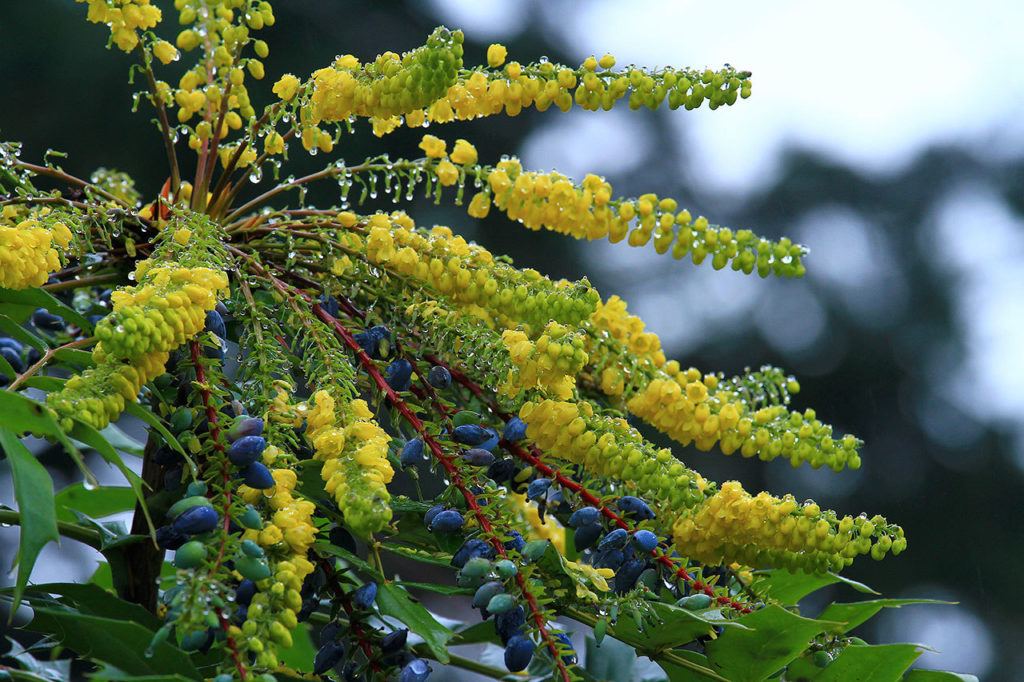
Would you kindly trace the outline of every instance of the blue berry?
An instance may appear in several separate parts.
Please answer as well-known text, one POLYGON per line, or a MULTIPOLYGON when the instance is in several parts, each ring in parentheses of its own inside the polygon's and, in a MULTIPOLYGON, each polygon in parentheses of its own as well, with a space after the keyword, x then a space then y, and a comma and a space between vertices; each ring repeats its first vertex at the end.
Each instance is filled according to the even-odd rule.
POLYGON ((506 580, 515 576, 518 572, 517 566, 511 561, 507 559, 503 559, 495 564, 495 570, 499 577, 506 580))
POLYGON ((257 558, 261 558, 265 556, 265 551, 257 543, 250 539, 242 540, 241 547, 242 552, 250 557, 257 558))
POLYGON ((382 653, 387 654, 396 652, 404 648, 407 641, 409 630, 405 628, 393 631, 381 639, 380 646, 382 653))
POLYGON ((425 513, 424 518, 424 524, 429 528, 433 520, 438 514, 444 510, 444 506, 439 504, 433 506, 425 513))
POLYGON ((430 369, 427 379, 430 385, 437 389, 446 389, 452 384, 452 377, 450 371, 446 368, 442 366, 435 366, 430 369))
POLYGON ((245 510, 239 518, 241 525, 248 529, 259 530, 263 528, 263 522, 257 510, 251 505, 247 505, 245 510))
POLYGON ((652 519, 656 516, 649 506, 642 499, 632 496, 624 496, 618 500, 617 505, 620 510, 630 515, 639 520, 647 520, 652 519))
POLYGON ((646 565, 646 561, 639 559, 632 559, 627 561, 617 570, 614 581, 614 589, 617 594, 624 594, 633 588, 646 565))
POLYGON ((575 530, 574 537, 574 545, 577 552, 581 552, 593 546, 601 535, 604 529, 598 524, 581 525, 575 530))
POLYGON ((403 359, 398 359, 391 363, 386 370, 385 377, 388 384, 394 391, 405 391, 409 389, 411 383, 412 367, 411 363, 407 360, 403 359))
POLYGON ((204 330, 210 332, 216 335, 220 339, 226 339, 227 336, 225 323, 220 313, 214 309, 206 313, 204 330))
POLYGON ((10 337, 0 337, 0 348, 7 348, 20 355, 23 351, 23 345, 15 339, 10 337))
POLYGON ((577 662, 577 656, 571 640, 567 634, 563 633, 556 633, 555 637, 563 646, 564 650, 561 655, 563 661, 568 665, 575 665, 577 662))
POLYGON ((594 507, 588 506, 577 510, 568 518, 568 525, 575 528, 596 524, 600 519, 600 511, 594 507))
POLYGON ((273 488, 276 483, 270 471, 265 465, 260 462, 252 462, 242 470, 242 477, 245 484, 252 488, 262 490, 273 488))
POLYGON ((243 466, 255 463, 266 447, 267 443, 265 439, 261 436, 249 435, 251 436, 244 436, 234 441, 230 446, 227 453, 229 459, 235 466, 243 466))
POLYGON ((0 354, 11 366, 14 371, 20 374, 25 371, 25 365, 21 355, 12 349, 7 347, 0 347, 0 354))
POLYGON ((332 317, 337 317, 340 311, 340 306, 338 300, 333 296, 325 294, 322 294, 318 300, 321 307, 332 317))
POLYGON ((423 462, 424 442, 418 438, 407 441, 402 450, 400 458, 401 465, 404 467, 417 466, 423 462))
POLYGON ((375 326, 362 333, 356 334, 354 338, 366 354, 375 359, 378 359, 386 354, 388 343, 390 340, 390 332, 385 326, 375 326))
POLYGON ((262 434, 264 427, 264 422, 262 418, 258 417, 241 416, 236 418, 232 426, 226 434, 229 441, 234 442, 246 437, 256 437, 262 434))
POLYGON ((487 450, 480 448, 474 448, 463 453, 462 458, 466 463, 475 466, 490 466, 495 460, 495 456, 487 450))
POLYGON ((188 536, 182 532, 177 530, 173 526, 167 525, 156 528, 156 542, 161 549, 168 550, 177 550, 188 540, 188 536))
POLYGON ((425 682, 433 670, 423 659, 415 658, 404 666, 401 671, 399 677, 399 682, 425 682))
POLYGON ((634 534, 633 539, 637 546, 646 552, 651 552, 658 546, 658 539, 656 534, 648 530, 639 530, 634 534))
POLYGON ((550 479, 546 478, 538 478, 531 481, 527 489, 527 498, 534 501, 546 497, 552 483, 550 479))
POLYGON ((252 580, 244 579, 239 584, 235 591, 235 602, 241 606, 248 606, 251 602, 257 590, 255 583, 252 580))
POLYGON ((313 668, 314 675, 322 675, 332 669, 335 665, 341 661, 345 654, 345 649, 344 645, 336 641, 329 641, 317 651, 314 659, 313 668))
POLYGON ((56 332, 62 331, 65 326, 65 322, 63 318, 57 315, 52 314, 44 308, 39 308, 33 312, 31 319, 34 326, 39 329, 47 331, 56 332))
POLYGON ((617 528, 605 536, 598 545, 598 549, 604 549, 609 548, 622 549, 628 540, 628 533, 625 529, 617 528))
POLYGON ((487 476, 497 483, 502 483, 510 480, 516 472, 516 464, 514 460, 510 459, 501 459, 495 461, 488 467, 487 476))
POLYGON ((506 424, 503 435, 504 439, 510 442, 515 442, 521 440, 526 436, 527 426, 519 417, 513 416, 506 424))
POLYGON ((488 427, 484 429, 488 434, 488 438, 478 445, 479 448, 492 451, 498 446, 500 438, 496 430, 488 427))
POLYGON ((488 559, 493 559, 495 555, 495 549, 488 543, 477 538, 472 538, 465 541, 461 547, 455 553, 451 561, 451 565, 461 569, 472 557, 480 557, 488 559))
POLYGON ((464 526, 464 519, 461 513, 455 510, 446 510, 437 514, 433 519, 429 526, 429 530, 432 532, 444 533, 448 534, 458 532, 464 526))
POLYGON ((362 585, 353 592, 352 599, 353 604, 356 608, 363 609, 370 609, 374 603, 377 593, 377 585, 373 580, 362 585))
POLYGON ((526 617, 524 608, 520 605, 509 611, 495 616, 495 630, 504 645, 508 643, 510 639, 525 632, 526 617))
POLYGON ((510 639, 506 645, 504 656, 504 661, 507 669, 512 672, 519 672, 526 669, 532 659, 535 647, 534 643, 527 637, 522 635, 516 635, 510 639))
POLYGON ((625 560, 625 555, 621 550, 608 548, 610 549, 601 550, 595 555, 592 561, 592 565, 597 568, 609 568, 613 570, 617 570, 622 565, 625 560))
POLYGON ((173 521, 172 528, 178 532, 188 535, 195 535, 210 531, 217 527, 219 520, 219 514, 210 506, 197 506, 186 510, 173 521))
POLYGON ((452 434, 455 440, 460 443, 471 446, 479 446, 491 437, 491 433, 482 426, 475 424, 467 424, 455 427, 452 434))
POLYGON ((521 552, 525 547, 526 543, 521 534, 515 530, 511 530, 509 534, 511 538, 503 543, 506 550, 516 551, 521 552))

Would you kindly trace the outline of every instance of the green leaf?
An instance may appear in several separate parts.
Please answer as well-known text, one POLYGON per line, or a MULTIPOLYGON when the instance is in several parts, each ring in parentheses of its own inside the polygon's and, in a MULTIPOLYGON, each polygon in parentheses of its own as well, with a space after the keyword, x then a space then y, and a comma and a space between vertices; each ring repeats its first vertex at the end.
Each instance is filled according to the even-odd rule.
POLYGON ((154 632, 137 623, 116 618, 107 618, 89 615, 61 608, 34 607, 34 620, 25 628, 35 631, 54 635, 62 644, 86 658, 112 664, 120 670, 133 675, 161 675, 171 670, 192 679, 202 679, 187 654, 166 641, 154 648, 152 657, 146 657, 144 653, 150 645, 154 632))
POLYGON ((447 643, 455 633, 437 621, 429 611, 416 601, 397 582, 386 582, 380 585, 377 597, 377 604, 382 614, 392 616, 403 623, 414 633, 422 637, 430 650, 439 662, 448 663, 447 643))
POLYGON ((135 504, 134 493, 130 487, 113 486, 90 489, 79 482, 68 486, 58 492, 55 499, 57 510, 57 519, 63 521, 74 522, 78 519, 71 510, 80 512, 89 516, 98 518, 133 509, 135 504))
POLYGON ((638 629, 633 619, 626 614, 621 614, 616 623, 608 628, 608 635, 634 646, 642 653, 672 648, 686 644, 701 636, 705 636, 711 633, 716 625, 728 628, 744 628, 737 620, 724 620, 714 617, 708 618, 697 612, 693 612, 673 605, 656 602, 650 602, 644 606, 651 614, 644 620, 648 622, 642 630, 638 629))
POLYGON ((757 574, 760 579, 755 582, 755 588, 759 594, 763 593, 785 605, 794 605, 807 595, 821 588, 840 582, 844 583, 861 592, 878 595, 878 593, 867 586, 834 573, 814 574, 799 572, 792 572, 782 569, 775 569, 757 574))
POLYGON ((817 617, 821 620, 834 621, 841 625, 833 631, 840 633, 849 632, 871 618, 884 608, 898 608, 906 605, 917 604, 936 604, 951 605, 955 602, 926 599, 880 599, 849 603, 832 603, 817 617))
POLYGON ((94 680, 116 682, 187 682, 189 678, 179 675, 174 674, 152 675, 132 675, 109 665, 104 665, 101 669, 88 675, 89 679, 94 680))
POLYGON ((754 682, 765 679, 777 671, 804 651, 811 639, 835 624, 804 618, 775 605, 769 605, 764 608, 742 616, 736 621, 751 629, 745 630, 731 628, 705 646, 709 660, 715 669, 729 679, 738 682, 754 682))
POLYGON ((55 351, 53 357, 63 363, 76 366, 82 368, 92 367, 95 363, 91 352, 73 348, 64 348, 55 351))
POLYGON ((312 663, 317 650, 312 641, 308 624, 301 623, 292 633, 292 646, 288 648, 278 648, 277 652, 278 658, 281 664, 302 672, 312 672, 312 663))
POLYGON ((18 376, 18 374, 6 359, 0 354, 0 375, 5 376, 12 380, 18 376))
POLYGON ((128 454, 141 457, 144 452, 144 444, 140 442, 126 433, 116 425, 112 423, 99 432, 116 450, 128 454))
POLYGON ((904 679, 907 682, 978 682, 978 678, 974 675, 957 673, 945 671, 914 669, 907 674, 904 679))
POLYGON ((94 449, 104 460, 113 465, 119 470, 128 482, 145 517, 151 536, 155 536, 155 529, 145 499, 142 479, 124 463, 121 457, 107 441, 100 432, 93 427, 75 418, 73 427, 69 434, 70 436, 94 449))
POLYGON ((134 622, 154 631, 163 623, 151 613, 139 605, 120 599, 112 592, 90 583, 46 583, 29 586, 25 589, 26 600, 30 602, 36 601, 29 595, 37 595, 37 599, 49 595, 55 595, 60 602, 85 614, 134 622))
POLYGON ((83 330, 91 332, 93 326, 88 320, 75 310, 46 291, 39 288, 15 290, 0 288, 0 304, 28 307, 30 311, 39 308, 44 308, 52 313, 60 315, 83 330))
POLYGON ((452 645, 456 646, 480 643, 492 643, 500 646, 500 640, 495 630, 493 622, 489 620, 483 621, 457 631, 453 638, 452 645))
POLYGON ((13 617, 38 555, 43 547, 52 541, 59 541, 54 500, 53 482, 48 472, 9 429, 3 428, 0 432, 0 443, 10 462, 13 476, 15 495, 19 508, 21 522, 16 581, 13 593, 13 606, 10 612, 13 617))
POLYGON ((814 678, 814 682, 845 682, 851 680, 869 680, 873 682, 893 682, 902 679, 904 673, 923 652, 921 647, 911 644, 889 644, 866 646, 850 646, 843 650, 837 658, 814 678))
MULTIPOLYGON (((706 682, 707 677, 689 668, 681 666, 671 662, 660 660, 657 662, 665 672, 668 678, 668 682, 706 682)), ((686 650, 673 651, 674 654, 697 665, 708 668, 709 664, 707 657, 700 654, 698 652, 686 650)))
POLYGON ((611 637, 605 637, 599 647, 592 636, 587 636, 585 643, 585 670, 596 679, 603 680, 635 680, 634 669, 637 659, 635 652, 632 647, 611 637))

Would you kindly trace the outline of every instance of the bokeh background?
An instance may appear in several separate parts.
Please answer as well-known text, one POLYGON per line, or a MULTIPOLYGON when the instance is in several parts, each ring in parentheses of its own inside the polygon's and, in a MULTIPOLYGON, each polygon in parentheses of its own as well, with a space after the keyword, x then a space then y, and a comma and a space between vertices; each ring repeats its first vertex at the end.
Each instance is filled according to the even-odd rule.
MULTIPOLYGON (((448 126, 442 135, 473 139, 485 161, 516 152, 528 168, 604 174, 623 196, 656 191, 722 224, 792 237, 811 247, 806 279, 773 282, 676 262, 646 249, 570 242, 554 235, 529 233, 497 216, 478 223, 454 207, 417 206, 418 222, 451 224, 469 237, 553 276, 589 276, 604 295, 621 294, 682 364, 733 373, 769 362, 785 367, 802 380, 797 406, 815 406, 821 418, 866 439, 863 469, 839 474, 683 450, 684 460, 715 479, 740 479, 746 487, 813 498, 844 513, 881 513, 905 526, 911 547, 900 558, 857 564, 848 574, 891 596, 933 597, 961 602, 958 607, 911 607, 885 612, 864 635, 878 641, 919 641, 934 647, 921 664, 1012 681, 1023 665, 1024 522, 1024 85, 1023 4, 996 0, 955 3, 862 1, 854 5, 793 0, 770 3, 619 0, 437 0, 414 2, 292 0, 277 3, 264 96, 281 72, 307 73, 346 51, 368 60, 382 50, 411 50, 439 22, 467 31, 467 61, 480 62, 489 42, 503 42, 520 62, 543 57, 572 64, 611 50, 620 64, 737 66, 754 72, 753 98, 719 111, 536 112, 448 126)), ((164 180, 163 152, 145 114, 132 116, 127 57, 104 49, 105 29, 84 23, 85 6, 65 0, 7 1, 0 8, 0 137, 24 141, 28 159, 53 148, 70 153, 63 166, 82 176, 101 165, 130 171, 145 194, 155 194, 164 180)), ((86 578, 96 560, 67 542, 46 551, 33 579, 86 578)), ((416 154, 417 132, 404 130, 377 141, 364 128, 338 147, 351 160, 386 149, 395 156, 416 154)), ((16 547, 14 529, 0 529, 0 559, 7 569, 16 547)), ((48 458, 59 486, 74 479, 57 458, 48 458)), ((11 482, 0 467, 0 503, 12 501, 11 482)), ((324 162, 296 156, 295 173, 324 162)), ((316 202, 331 202, 330 188, 322 188, 316 202)))

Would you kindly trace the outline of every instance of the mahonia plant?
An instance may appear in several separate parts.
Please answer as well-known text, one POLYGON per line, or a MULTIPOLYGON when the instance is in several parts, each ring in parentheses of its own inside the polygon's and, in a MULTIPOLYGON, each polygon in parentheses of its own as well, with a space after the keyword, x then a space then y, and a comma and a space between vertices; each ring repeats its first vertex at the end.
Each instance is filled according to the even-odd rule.
MULTIPOLYGON (((18 580, 4 598, 34 607, 30 629, 46 634, 79 657, 95 679, 316 679, 421 681, 442 664, 503 680, 510 672, 563 682, 586 679, 608 637, 661 664, 668 679, 854 679, 897 679, 922 651, 913 645, 870 646, 849 631, 889 603, 834 604, 813 619, 800 615, 796 603, 814 589, 843 580, 837 573, 863 557, 879 560, 907 549, 903 529, 880 516, 852 515, 701 476, 699 450, 841 470, 861 466, 861 441, 792 406, 798 381, 773 366, 731 377, 681 365, 618 296, 603 297, 588 280, 555 280, 490 252, 447 226, 417 224, 408 213, 359 210, 381 191, 398 203, 420 196, 466 206, 467 221, 498 212, 523 226, 588 240, 604 239, 763 277, 802 277, 805 247, 714 224, 664 195, 620 196, 605 178, 529 170, 517 158, 481 159, 471 141, 430 133, 403 158, 342 159, 336 152, 345 131, 390 132, 537 109, 691 108, 731 106, 752 94, 749 71, 619 66, 610 54, 575 65, 510 60, 505 47, 491 44, 484 65, 465 64, 463 32, 438 27, 415 49, 366 60, 347 54, 306 76, 280 74, 271 88, 274 103, 257 112, 248 89, 264 78, 273 8, 257 0, 174 0, 179 29, 149 0, 83 0, 89 21, 109 28, 109 47, 135 55, 139 106, 151 106, 169 165, 163 189, 144 199, 127 173, 105 169, 79 180, 53 161, 26 162, 16 142, 0 144, 0 442, 13 471, 18 509, 0 509, 0 521, 21 525, 18 580), (87 585, 27 584, 39 548, 60 535, 92 545, 107 561, 87 585), (48 474, 18 439, 31 434, 55 441, 81 469, 84 480, 54 495, 48 474), (484 622, 443 624, 414 595, 463 596, 484 622), (98 486, 80 454, 86 446, 123 471, 127 487, 98 486), (323 170, 281 180, 279 169, 294 154, 334 155, 323 170), (305 187, 323 181, 338 186, 337 207, 306 205, 305 187), (115 425, 125 414, 147 426, 147 441, 138 444, 115 425), (458 645, 502 646, 497 658, 459 656, 458 645), (163 67, 183 59, 187 66, 177 82, 163 80, 163 67), (451 578, 421 579, 416 566, 451 569, 451 578), (134 510, 132 528, 94 518, 134 510), (141 477, 122 461, 125 453, 143 456, 141 477), (583 664, 575 649, 588 637, 596 646, 583 664), (656 431, 681 446, 675 451, 649 440, 656 431)), ((7 666, 35 680, 31 650, 7 666)))

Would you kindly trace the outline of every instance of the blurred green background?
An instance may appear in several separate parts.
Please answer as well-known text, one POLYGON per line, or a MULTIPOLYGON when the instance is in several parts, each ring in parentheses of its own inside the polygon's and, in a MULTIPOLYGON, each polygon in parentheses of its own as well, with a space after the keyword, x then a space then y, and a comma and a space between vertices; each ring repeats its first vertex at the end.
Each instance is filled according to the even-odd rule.
MULTIPOLYGON (((423 204, 411 209, 420 224, 447 223, 471 238, 555 277, 589 276, 604 295, 623 295, 684 365, 733 373, 769 362, 786 368, 802 380, 797 407, 814 406, 820 418, 866 440, 861 471, 833 474, 683 450, 682 458, 715 480, 740 479, 747 488, 810 497, 844 513, 881 513, 904 526, 911 545, 899 558, 856 564, 848 574, 891 596, 937 597, 961 602, 959 607, 911 607, 876 618, 865 638, 919 641, 941 650, 922 659, 923 664, 1010 681, 1022 666, 1024 584, 1016 574, 1024 555, 1021 485, 1024 462, 1024 217, 1024 147, 1018 121, 1024 98, 1013 67, 985 61, 1005 58, 996 24, 1014 26, 1007 14, 992 13, 988 21, 913 2, 898 11, 873 3, 845 16, 783 2, 769 13, 750 2, 703 9, 690 3, 458 2, 358 2, 295 0, 277 3, 278 24, 264 35, 272 45, 264 87, 249 85, 259 105, 280 73, 306 74, 346 51, 368 59, 383 50, 411 50, 438 23, 467 29, 467 62, 480 62, 490 41, 505 42, 512 57, 524 62, 542 57, 575 64, 610 47, 624 63, 712 65, 727 61, 754 72, 753 98, 727 111, 547 112, 452 125, 434 133, 474 140, 483 161, 518 152, 528 167, 605 174, 622 195, 658 192, 719 223, 797 239, 810 246, 809 275, 801 281, 760 281, 617 245, 574 243, 553 235, 528 232, 496 215, 474 222, 459 208, 423 204), (829 40, 846 23, 863 30, 856 41, 829 40), (944 70, 958 55, 975 60, 944 70)), ((146 196, 156 194, 166 174, 160 142, 144 113, 132 115, 128 56, 104 49, 105 28, 85 23, 85 6, 63 0, 7 1, 0 6, 0 138, 24 141, 26 159, 38 159, 49 147, 71 154, 62 165, 83 176, 99 165, 130 171, 146 196)), ((335 150, 349 160, 387 150, 394 156, 415 155, 419 131, 402 130, 378 141, 363 124, 335 150)), ((93 570, 83 559, 49 549, 46 577, 82 578, 93 570)), ((293 149, 295 175, 324 163, 293 149)), ((13 531, 0 529, 0 561, 13 554, 13 531)), ((336 188, 322 187, 310 196, 326 206, 336 188)), ((11 498, 10 480, 2 481, 0 501, 11 498)), ((1020 14, 1009 2, 994 8, 1020 14)))

